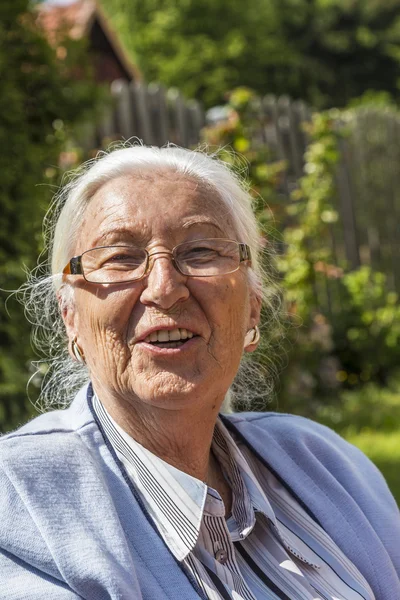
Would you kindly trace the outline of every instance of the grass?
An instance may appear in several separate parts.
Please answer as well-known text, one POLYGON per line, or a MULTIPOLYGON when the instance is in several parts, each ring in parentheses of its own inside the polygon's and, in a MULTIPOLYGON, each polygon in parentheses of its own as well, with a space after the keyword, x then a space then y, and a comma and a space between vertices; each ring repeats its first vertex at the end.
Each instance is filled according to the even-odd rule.
POLYGON ((400 429, 396 431, 379 432, 367 430, 359 433, 350 433, 343 435, 347 440, 362 450, 375 464, 383 474, 399 506, 400 506, 400 429))
POLYGON ((400 373, 396 373, 388 380, 387 385, 383 387, 376 383, 369 383, 353 390, 344 390, 334 402, 321 402, 315 419, 336 430, 340 435, 359 448, 371 459, 383 474, 399 506, 400 506, 400 373))

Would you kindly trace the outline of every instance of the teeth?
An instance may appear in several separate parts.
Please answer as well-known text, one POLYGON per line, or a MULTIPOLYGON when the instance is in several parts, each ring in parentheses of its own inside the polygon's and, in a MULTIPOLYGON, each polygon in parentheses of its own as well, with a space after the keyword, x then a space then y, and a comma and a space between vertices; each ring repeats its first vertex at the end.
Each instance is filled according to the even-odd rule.
POLYGON ((181 334, 179 329, 174 329, 176 330, 169 331, 169 340, 172 341, 177 341, 181 339, 181 334))
POLYGON ((157 332, 157 341, 161 342, 165 342, 169 341, 169 332, 166 330, 161 330, 157 332))
POLYGON ((144 340, 146 342, 163 342, 184 340, 192 338, 194 334, 186 329, 183 328, 179 329, 178 328, 170 331, 165 330, 161 330, 155 331, 148 335, 144 340))

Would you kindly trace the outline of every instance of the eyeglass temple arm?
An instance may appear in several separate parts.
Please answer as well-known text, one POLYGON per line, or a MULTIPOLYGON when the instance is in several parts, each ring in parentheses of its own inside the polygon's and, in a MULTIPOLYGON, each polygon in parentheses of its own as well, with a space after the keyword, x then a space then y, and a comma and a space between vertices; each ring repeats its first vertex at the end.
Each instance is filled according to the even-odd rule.
POLYGON ((251 263, 251 253, 250 248, 247 244, 241 243, 239 243, 240 262, 241 261, 250 261, 251 263))
POLYGON ((63 270, 63 274, 70 275, 75 275, 82 274, 81 256, 77 256, 72 258, 63 270))

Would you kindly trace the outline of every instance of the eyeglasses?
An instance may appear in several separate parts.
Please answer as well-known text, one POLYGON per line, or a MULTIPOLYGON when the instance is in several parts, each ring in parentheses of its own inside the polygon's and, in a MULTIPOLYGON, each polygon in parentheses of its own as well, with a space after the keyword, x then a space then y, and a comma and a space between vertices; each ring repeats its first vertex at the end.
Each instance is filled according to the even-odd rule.
POLYGON ((170 255, 174 266, 182 275, 196 277, 208 277, 229 274, 238 270, 241 262, 251 261, 250 249, 248 245, 231 240, 215 238, 200 240, 195 240, 179 244, 170 251, 164 251, 149 253, 146 249, 125 245, 99 247, 88 250, 79 256, 73 257, 63 270, 63 274, 70 275, 83 275, 86 281, 99 284, 117 284, 143 279, 151 269, 154 262, 154 257, 162 255, 170 255))

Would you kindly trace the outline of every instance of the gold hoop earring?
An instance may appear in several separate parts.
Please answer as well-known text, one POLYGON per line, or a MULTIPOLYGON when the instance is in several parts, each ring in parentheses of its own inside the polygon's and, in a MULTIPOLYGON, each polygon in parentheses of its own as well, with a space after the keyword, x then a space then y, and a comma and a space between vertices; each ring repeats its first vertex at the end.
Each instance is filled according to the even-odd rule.
POLYGON ((77 342, 77 337, 75 336, 73 340, 71 342, 71 349, 73 354, 76 361, 82 364, 85 364, 85 357, 83 352, 79 346, 77 342))
POLYGON ((245 336, 244 343, 244 348, 251 345, 256 344, 259 342, 260 338, 260 331, 258 326, 256 325, 255 327, 247 332, 245 336))

